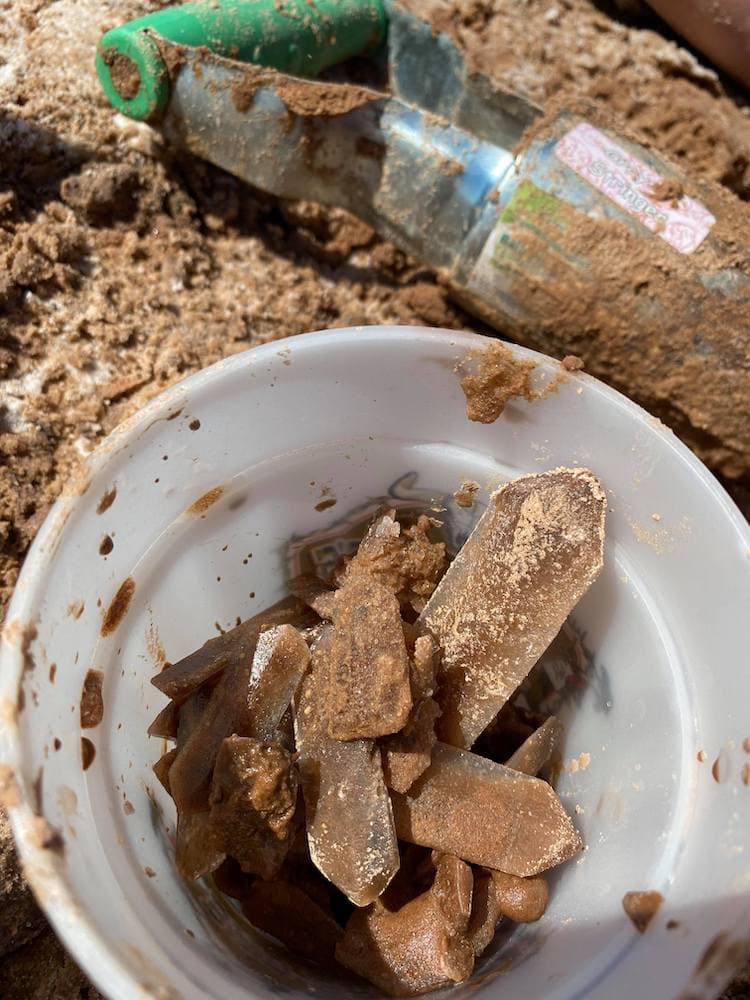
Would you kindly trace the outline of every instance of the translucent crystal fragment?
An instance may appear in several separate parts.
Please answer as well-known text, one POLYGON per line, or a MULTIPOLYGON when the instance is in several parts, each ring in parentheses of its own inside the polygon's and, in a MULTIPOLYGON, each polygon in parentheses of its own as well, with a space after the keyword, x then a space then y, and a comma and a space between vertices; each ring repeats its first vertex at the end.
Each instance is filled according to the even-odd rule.
POLYGON ((247 689, 247 714, 240 724, 244 735, 267 741, 273 740, 310 660, 309 648, 299 631, 290 625, 280 625, 260 633, 253 657, 247 689))
POLYGON ((333 739, 343 740, 377 737, 399 731, 406 724, 412 705, 408 659, 398 602, 392 593, 367 574, 349 580, 335 595, 329 662, 327 672, 327 694, 328 732, 333 739))
POLYGON ((257 634, 252 650, 246 650, 243 658, 230 664, 223 672, 170 771, 170 787, 179 811, 196 812, 208 809, 208 796, 214 763, 223 741, 233 734, 271 740, 309 663, 309 651, 301 635, 291 625, 279 625, 257 634))
POLYGON ((552 787, 542 780, 525 775, 472 753, 438 743, 434 746, 431 766, 406 795, 392 793, 394 819, 399 839, 456 855, 469 862, 524 877, 537 874, 574 856, 581 848, 581 840, 552 787))
POLYGON ((202 646, 187 656, 166 668, 152 678, 151 683, 171 699, 181 702, 194 691, 231 664, 249 661, 253 654, 259 633, 265 628, 287 623, 310 624, 310 612, 297 597, 288 597, 223 634, 209 640, 202 646))
POLYGON ((559 469, 523 477, 503 486, 490 499, 489 506, 442 579, 420 617, 420 624, 434 636, 443 651, 441 671, 439 736, 447 743, 468 749, 510 697, 560 629, 566 617, 596 577, 602 565, 606 497, 597 479, 586 469, 559 469))
POLYGON ((338 741, 328 735, 325 693, 332 635, 329 628, 313 649, 311 668, 301 684, 295 704, 295 732, 301 781, 305 800, 308 843, 312 860, 321 873, 335 885, 357 906, 365 906, 381 894, 399 867, 399 855, 389 796, 384 781, 379 749, 374 741, 365 739, 338 741))
POLYGON ((286 857, 294 830, 293 825, 297 797, 298 781, 291 754, 278 743, 265 743, 252 738, 232 736, 223 741, 216 760, 210 795, 210 814, 216 843, 219 849, 236 860, 244 873, 259 875, 262 879, 272 879, 277 875, 286 857))
POLYGON ((356 555, 348 562, 338 580, 342 583, 364 574, 372 577, 398 597, 401 604, 411 604, 417 611, 421 610, 445 570, 446 562, 445 543, 430 541, 428 534, 432 523, 423 514, 412 527, 404 528, 395 519, 395 512, 389 511, 373 523, 360 544, 356 555))
POLYGON ((547 763, 558 744, 562 735, 563 726, 555 716, 551 716, 537 729, 533 732, 505 763, 505 767, 530 775, 537 775, 547 763))

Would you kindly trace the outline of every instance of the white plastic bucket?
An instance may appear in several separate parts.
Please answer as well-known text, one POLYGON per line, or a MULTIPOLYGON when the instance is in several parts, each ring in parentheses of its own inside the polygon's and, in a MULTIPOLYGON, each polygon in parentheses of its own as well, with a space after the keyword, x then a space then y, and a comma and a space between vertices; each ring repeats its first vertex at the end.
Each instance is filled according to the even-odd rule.
MULTIPOLYGON (((90 460, 88 478, 72 485, 51 512, 27 559, 3 631, 0 678, 1 754, 13 825, 27 874, 52 924, 96 985, 111 998, 232 998, 312 993, 327 999, 375 992, 312 970, 253 930, 207 886, 182 883, 172 861, 173 808, 150 770, 163 748, 145 729, 164 701, 148 681, 164 655, 173 662, 215 634, 280 597, 293 540, 320 532, 318 553, 387 494, 441 508, 454 542, 464 537, 492 485, 525 472, 586 464, 601 478, 610 499, 605 570, 573 616, 594 658, 587 688, 565 708, 567 761, 559 789, 587 844, 584 854, 555 874, 546 918, 503 937, 456 994, 532 998, 711 997, 731 974, 750 938, 750 766, 750 671, 750 538, 746 524, 715 480, 666 428, 620 395, 584 374, 572 375, 543 401, 513 401, 494 425, 469 423, 454 363, 484 341, 472 335, 422 329, 374 327, 309 334, 232 357, 170 389, 112 435, 90 460), (666 900, 645 934, 639 935, 622 910, 625 891, 659 890, 666 900), (104 673, 104 719, 95 729, 79 730, 79 700, 88 669, 104 673), (465 477, 482 484, 478 506, 468 512, 450 497, 465 477), (84 773, 81 761, 81 735, 94 743, 96 758, 84 773), (25 707, 16 711, 20 683, 25 707)), ((548 379, 560 371, 558 363, 515 347, 517 356, 533 358, 548 379)))

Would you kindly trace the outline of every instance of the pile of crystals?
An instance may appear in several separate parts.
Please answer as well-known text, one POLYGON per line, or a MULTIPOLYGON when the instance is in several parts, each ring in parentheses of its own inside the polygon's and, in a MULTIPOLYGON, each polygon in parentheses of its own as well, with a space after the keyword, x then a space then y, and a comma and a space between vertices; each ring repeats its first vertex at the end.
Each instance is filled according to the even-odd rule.
POLYGON ((375 519, 354 556, 339 567, 331 583, 303 576, 289 582, 290 596, 163 670, 152 683, 170 699, 148 731, 175 743, 153 768, 177 807, 176 861, 187 880, 212 874, 219 889, 237 899, 251 924, 316 964, 344 966, 394 997, 418 994, 466 979, 502 921, 534 922, 543 915, 549 893, 542 873, 579 853, 582 841, 550 783, 537 776, 552 755, 562 727, 552 716, 534 728, 509 701, 602 568, 606 500, 598 480, 586 469, 559 469, 513 480, 494 493, 472 534, 449 565, 434 522, 423 515, 410 527, 401 526, 392 510, 375 519))

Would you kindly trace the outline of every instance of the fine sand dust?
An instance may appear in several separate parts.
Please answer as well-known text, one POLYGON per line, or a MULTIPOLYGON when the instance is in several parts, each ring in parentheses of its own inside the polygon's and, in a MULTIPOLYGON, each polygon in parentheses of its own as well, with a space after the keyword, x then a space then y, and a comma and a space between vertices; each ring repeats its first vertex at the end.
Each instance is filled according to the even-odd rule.
MULTIPOLYGON (((223 172, 188 157, 170 160, 156 132, 113 114, 101 94, 92 66, 96 42, 107 28, 163 5, 149 0, 13 0, 4 4, 0 18, 0 427, 0 621, 27 548, 64 480, 75 473, 81 460, 114 426, 170 383, 221 358, 258 344, 316 328, 374 323, 410 323, 483 329, 447 299, 447 291, 430 271, 378 239, 367 226, 345 214, 303 203, 283 204, 242 185, 223 172)), ((693 55, 658 32, 656 20, 642 12, 621 21, 615 8, 587 0, 408 0, 456 38, 479 70, 543 103, 553 95, 592 99, 601 110, 619 115, 629 129, 688 168, 695 177, 714 179, 745 200, 750 200, 750 112, 747 101, 693 55)), ((10 1000, 93 1000, 98 996, 57 943, 34 906, 18 872, 6 823, 0 818, 1 996, 10 1000)), ((750 490, 741 483, 733 487, 737 499, 750 510, 750 490)), ((738 981, 726 997, 750 997, 747 980, 738 981)))

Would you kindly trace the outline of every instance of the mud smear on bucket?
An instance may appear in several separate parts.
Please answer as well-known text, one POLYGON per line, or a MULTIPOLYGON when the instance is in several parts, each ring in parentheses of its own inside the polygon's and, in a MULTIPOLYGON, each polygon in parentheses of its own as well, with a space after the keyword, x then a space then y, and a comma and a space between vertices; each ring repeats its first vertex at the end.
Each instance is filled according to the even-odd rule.
POLYGON ((107 637, 118 628, 129 609, 135 589, 135 582, 132 577, 128 577, 120 586, 104 615, 100 631, 102 637, 107 637))
POLYGON ((534 362, 516 359, 511 350, 500 341, 492 341, 484 348, 470 351, 455 369, 462 375, 461 386, 466 398, 466 413, 470 420, 482 423, 492 423, 500 417, 508 401, 516 397, 531 401, 539 397, 531 385, 530 377, 536 366, 534 362))
POLYGON ((104 711, 103 695, 102 694, 103 676, 102 672, 90 668, 86 675, 82 689, 80 701, 80 723, 82 728, 93 728, 99 725, 103 719, 104 711))
POLYGON ((96 512, 99 516, 109 509, 115 501, 117 494, 117 487, 113 486, 110 490, 106 491, 102 496, 99 501, 96 508, 96 512))
POLYGON ((96 755, 96 749, 94 743, 87 737, 81 737, 81 756, 82 770, 85 771, 90 767, 94 760, 96 755))
POLYGON ((193 502, 187 509, 186 513, 192 515, 202 515, 216 503, 224 494, 225 490, 224 486, 216 486, 209 490, 193 502))
POLYGON ((14 771, 10 766, 4 764, 0 764, 0 804, 6 809, 11 809, 20 803, 21 799, 20 791, 14 771))

